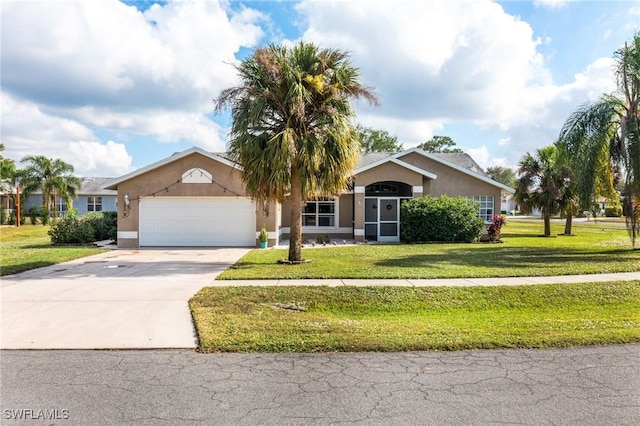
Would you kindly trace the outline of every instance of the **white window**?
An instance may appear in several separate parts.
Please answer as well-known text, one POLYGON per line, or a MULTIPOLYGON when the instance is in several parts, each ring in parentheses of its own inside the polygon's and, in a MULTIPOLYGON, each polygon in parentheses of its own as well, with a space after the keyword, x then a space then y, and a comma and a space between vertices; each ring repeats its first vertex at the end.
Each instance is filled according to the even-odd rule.
POLYGON ((336 205, 335 199, 331 198, 317 198, 319 199, 307 201, 305 206, 303 206, 302 221, 302 226, 307 227, 335 227, 336 205))
POLYGON ((490 195, 485 195, 481 196, 468 196, 467 198, 475 201, 480 203, 479 213, 478 216, 487 222, 491 222, 494 214, 494 196, 490 195))
POLYGON ((89 196, 87 199, 87 211, 90 212, 98 212, 102 211, 102 197, 89 196))

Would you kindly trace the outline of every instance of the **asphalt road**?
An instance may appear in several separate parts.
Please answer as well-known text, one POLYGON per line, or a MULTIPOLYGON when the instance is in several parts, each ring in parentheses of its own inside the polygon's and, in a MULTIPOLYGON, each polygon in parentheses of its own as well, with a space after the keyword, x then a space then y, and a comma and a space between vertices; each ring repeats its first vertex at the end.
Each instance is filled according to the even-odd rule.
POLYGON ((179 425, 183 424, 266 425, 360 424, 365 425, 480 425, 503 424, 536 425, 637 425, 640 420, 640 345, 615 346, 544 350, 491 350, 454 352, 287 354, 201 354, 186 350, 114 351, 0 351, 1 385, 0 424, 113 425, 179 425))

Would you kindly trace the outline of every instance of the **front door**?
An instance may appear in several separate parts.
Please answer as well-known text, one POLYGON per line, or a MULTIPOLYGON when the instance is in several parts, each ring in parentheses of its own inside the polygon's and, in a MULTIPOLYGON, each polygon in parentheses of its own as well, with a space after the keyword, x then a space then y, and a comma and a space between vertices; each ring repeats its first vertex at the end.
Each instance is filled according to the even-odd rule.
POLYGON ((399 242, 400 238, 399 233, 399 198, 366 197, 365 202, 365 237, 367 240, 384 242, 399 242))

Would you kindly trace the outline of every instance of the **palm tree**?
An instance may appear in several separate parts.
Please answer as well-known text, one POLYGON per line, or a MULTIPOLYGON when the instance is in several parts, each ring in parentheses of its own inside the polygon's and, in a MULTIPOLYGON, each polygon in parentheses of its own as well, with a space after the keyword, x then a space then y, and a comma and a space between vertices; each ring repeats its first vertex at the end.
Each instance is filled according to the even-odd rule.
POLYGON ((74 170, 73 166, 59 159, 51 159, 41 155, 27 156, 20 161, 28 165, 17 172, 20 182, 24 199, 37 190, 42 190, 42 205, 51 208, 53 201, 54 193, 62 199, 69 207, 72 203, 72 198, 76 197, 76 190, 80 188, 81 182, 79 178, 71 175, 74 170))
POLYGON ((640 211, 640 48, 640 33, 636 33, 632 42, 615 52, 615 72, 618 90, 613 94, 605 94, 596 102, 584 104, 571 114, 562 127, 559 138, 559 145, 572 160, 571 168, 576 172, 577 186, 581 201, 585 206, 603 186, 607 192, 612 192, 615 170, 621 170, 625 176, 624 193, 625 197, 627 225, 634 249, 640 230, 640 223, 637 216, 640 211))
POLYGON ((544 220, 544 236, 551 236, 550 218, 552 213, 556 212, 561 207, 565 189, 568 185, 570 176, 568 169, 557 162, 557 150, 554 144, 537 150, 535 156, 527 152, 519 163, 517 184, 515 198, 524 212, 529 212, 533 209, 541 209, 544 220))
POLYGON ((321 49, 310 43, 301 42, 293 47, 271 45, 256 50, 254 54, 236 66, 240 81, 240 85, 224 90, 216 101, 216 110, 231 108, 232 114, 229 148, 229 156, 242 167, 242 178, 250 195, 259 201, 282 200, 288 195, 291 207, 291 231, 288 261, 301 261, 301 223, 303 203, 316 197, 332 195, 345 189, 358 159, 360 147, 354 123, 355 114, 349 100, 362 98, 373 104, 378 103, 371 90, 359 82, 359 70, 350 65, 347 52, 330 49, 321 49))

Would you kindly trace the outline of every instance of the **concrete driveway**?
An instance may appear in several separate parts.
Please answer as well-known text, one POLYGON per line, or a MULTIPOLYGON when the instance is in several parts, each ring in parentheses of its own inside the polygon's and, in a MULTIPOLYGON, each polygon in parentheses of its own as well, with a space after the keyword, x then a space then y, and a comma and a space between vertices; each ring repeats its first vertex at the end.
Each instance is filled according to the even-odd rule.
POLYGON ((170 249, 117 250, 2 278, 0 299, 1 317, 0 349, 55 349, 196 348, 197 341, 187 301, 201 288, 210 284, 218 274, 250 250, 245 248, 170 249))

